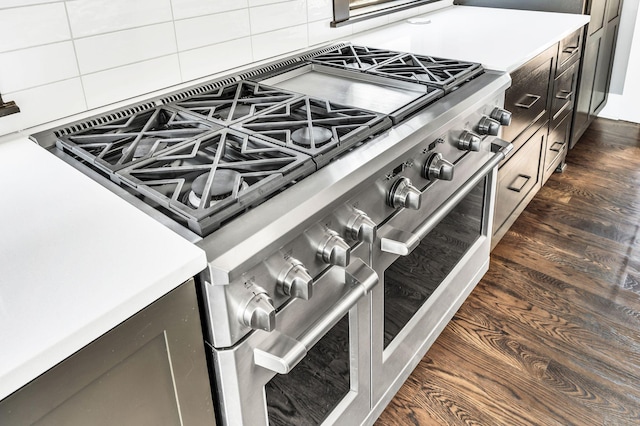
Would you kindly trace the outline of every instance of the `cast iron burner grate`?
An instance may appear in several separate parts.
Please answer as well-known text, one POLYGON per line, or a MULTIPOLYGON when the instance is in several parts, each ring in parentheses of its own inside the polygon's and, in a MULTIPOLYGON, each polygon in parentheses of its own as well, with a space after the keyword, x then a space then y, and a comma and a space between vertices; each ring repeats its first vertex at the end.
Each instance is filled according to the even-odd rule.
POLYGON ((303 96, 250 81, 240 81, 240 82, 178 101, 172 104, 204 118, 226 126, 253 115, 273 106, 303 96))
POLYGON ((321 64, 360 70, 365 70, 383 63, 384 63, 402 54, 398 52, 391 51, 360 46, 349 45, 338 47, 334 50, 311 58, 310 61, 321 64))
POLYGON ((184 142, 221 128, 215 124, 203 122, 200 118, 184 112, 164 107, 154 109, 142 111, 89 129, 60 137, 57 141, 59 148, 69 150, 99 169, 111 175, 119 170, 144 160, 184 142))
POLYGON ((259 204, 276 192, 315 171, 315 165, 309 156, 255 137, 228 129, 224 129, 190 141, 158 154, 151 158, 119 171, 120 179, 134 192, 171 213, 177 220, 187 224, 191 230, 203 236, 218 228, 221 223, 250 207, 259 204))
POLYGON ((368 73, 416 82, 423 83, 444 89, 447 92, 457 87, 469 79, 482 73, 483 69, 481 64, 448 59, 410 54, 405 54, 401 56, 367 70, 368 73))
POLYGON ((336 104, 326 100, 305 97, 273 108, 233 126, 239 130, 270 141, 305 153, 315 157, 322 155, 327 161, 349 148, 373 135, 377 134, 389 127, 391 123, 385 115, 357 108, 336 104))

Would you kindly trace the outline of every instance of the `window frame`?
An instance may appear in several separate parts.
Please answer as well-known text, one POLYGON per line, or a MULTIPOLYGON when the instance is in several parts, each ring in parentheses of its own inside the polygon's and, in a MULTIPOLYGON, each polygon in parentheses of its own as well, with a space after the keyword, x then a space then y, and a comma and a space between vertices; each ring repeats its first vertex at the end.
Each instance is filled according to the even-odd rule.
POLYGON ((441 0, 388 0, 387 2, 395 4, 389 5, 385 5, 385 3, 360 8, 358 9, 364 12, 353 14, 350 5, 350 0, 333 0, 334 8, 334 20, 330 23, 331 27, 339 27, 396 12, 436 2, 441 0))

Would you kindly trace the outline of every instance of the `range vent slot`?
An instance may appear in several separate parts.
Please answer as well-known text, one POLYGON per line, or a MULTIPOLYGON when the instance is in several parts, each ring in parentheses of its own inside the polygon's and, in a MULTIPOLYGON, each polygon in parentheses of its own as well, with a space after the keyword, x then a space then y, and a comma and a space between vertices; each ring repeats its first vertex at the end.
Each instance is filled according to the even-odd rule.
POLYGON ((214 90, 237 82, 239 80, 235 77, 232 77, 220 80, 200 86, 183 91, 175 93, 162 98, 158 101, 162 104, 166 104, 171 103, 214 90))
POLYGON ((55 137, 59 137, 88 129, 96 126, 103 125, 115 120, 143 111, 156 107, 156 102, 148 102, 150 103, 139 104, 129 108, 118 110, 109 114, 93 118, 85 121, 74 123, 67 127, 54 130, 55 137))
POLYGON ((316 56, 325 54, 330 52, 344 47, 350 45, 350 43, 343 43, 345 42, 336 44, 313 51, 304 55, 300 57, 302 60, 306 60, 311 59, 316 56))
POLYGON ((282 73, 287 71, 300 65, 300 59, 296 57, 288 60, 270 64, 253 70, 243 74, 239 75, 239 80, 255 80, 259 81, 282 73))

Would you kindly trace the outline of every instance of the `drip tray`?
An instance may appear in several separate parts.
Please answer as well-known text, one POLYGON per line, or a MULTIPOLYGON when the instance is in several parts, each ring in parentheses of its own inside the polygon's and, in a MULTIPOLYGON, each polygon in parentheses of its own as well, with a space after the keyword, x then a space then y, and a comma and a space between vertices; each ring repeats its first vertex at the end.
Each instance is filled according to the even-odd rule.
POLYGON ((380 113, 388 115, 395 124, 401 121, 407 116, 444 95, 444 91, 429 86, 367 74, 355 71, 344 70, 316 64, 307 64, 282 74, 261 81, 265 84, 322 99, 328 100, 335 103, 380 113))

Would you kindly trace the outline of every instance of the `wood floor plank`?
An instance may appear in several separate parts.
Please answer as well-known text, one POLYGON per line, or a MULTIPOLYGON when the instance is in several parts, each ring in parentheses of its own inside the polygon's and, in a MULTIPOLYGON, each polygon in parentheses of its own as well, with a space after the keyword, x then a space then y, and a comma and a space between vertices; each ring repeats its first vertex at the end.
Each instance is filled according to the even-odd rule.
POLYGON ((490 269, 378 420, 377 425, 640 425, 640 125, 597 118, 575 148, 568 153, 566 173, 553 175, 493 251, 490 269))

